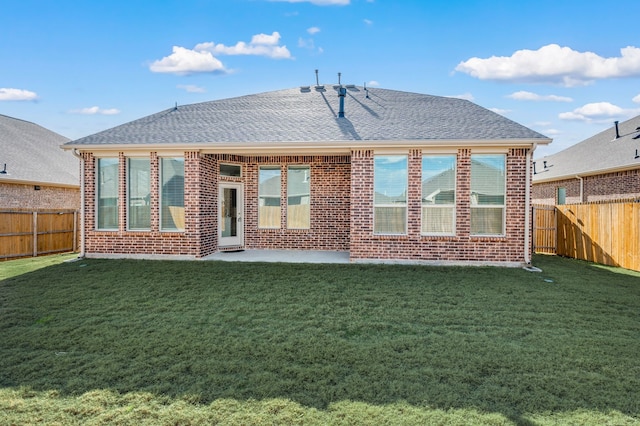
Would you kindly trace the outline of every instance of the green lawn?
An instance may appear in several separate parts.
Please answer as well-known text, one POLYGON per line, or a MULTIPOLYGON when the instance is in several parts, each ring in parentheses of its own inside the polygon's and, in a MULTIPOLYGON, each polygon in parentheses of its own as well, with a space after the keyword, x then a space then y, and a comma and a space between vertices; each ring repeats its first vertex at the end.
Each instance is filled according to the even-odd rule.
POLYGON ((36 259, 11 268, 12 262, 0 263, 0 424, 517 424, 640 424, 640 274, 562 258, 536 256, 535 265, 543 269, 542 274, 519 269, 404 266, 398 265, 319 265, 178 261, 88 260, 60 263, 64 256, 42 268, 36 259))

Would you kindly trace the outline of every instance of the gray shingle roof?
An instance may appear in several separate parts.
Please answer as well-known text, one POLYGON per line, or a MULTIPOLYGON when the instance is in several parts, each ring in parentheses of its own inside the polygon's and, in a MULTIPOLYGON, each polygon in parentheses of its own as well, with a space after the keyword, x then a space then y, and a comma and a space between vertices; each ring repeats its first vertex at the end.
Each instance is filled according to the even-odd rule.
POLYGON ((111 129, 71 142, 69 146, 83 147, 128 144, 208 144, 225 143, 250 144, 276 142, 317 142, 447 140, 538 140, 542 143, 549 143, 548 138, 528 128, 466 100, 375 88, 366 91, 361 87, 350 87, 345 98, 345 118, 338 118, 339 100, 336 88, 328 85, 323 93, 312 86, 308 89, 295 88, 181 106, 163 111, 111 129))
POLYGON ((640 126, 640 115, 619 124, 619 133, 621 137, 617 139, 614 125, 607 129, 589 138, 555 154, 534 160, 536 164, 536 173, 533 178, 534 183, 580 176, 599 174, 618 170, 640 168, 640 158, 636 158, 636 150, 640 151, 640 138, 633 139, 640 134, 636 129, 640 126), (547 169, 544 169, 544 161, 546 161, 547 169))
POLYGON ((67 138, 33 123, 0 114, 0 170, 4 169, 6 163, 7 174, 0 174, 0 182, 6 181, 64 185, 65 186, 79 186, 79 160, 69 152, 63 150, 59 147, 70 140, 67 138))

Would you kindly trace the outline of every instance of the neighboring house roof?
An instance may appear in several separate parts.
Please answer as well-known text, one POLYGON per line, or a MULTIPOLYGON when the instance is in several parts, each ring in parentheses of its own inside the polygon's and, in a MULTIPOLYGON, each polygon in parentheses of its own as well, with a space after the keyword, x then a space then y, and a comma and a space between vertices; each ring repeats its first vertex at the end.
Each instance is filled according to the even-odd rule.
POLYGON ((67 138, 33 123, 0 114, 0 171, 4 170, 6 163, 6 173, 0 173, 0 182, 50 185, 75 187, 79 186, 79 160, 68 151, 64 151, 59 147, 70 140, 67 138))
POLYGON ((571 178, 640 168, 640 158, 638 154, 640 150, 640 115, 618 124, 619 138, 616 138, 616 130, 614 124, 606 130, 555 154, 534 160, 536 165, 536 173, 533 178, 533 183, 539 183, 571 178))
POLYGON ((523 146, 536 142, 542 144, 550 143, 550 139, 528 128, 466 100, 382 89, 366 89, 348 85, 344 105, 344 118, 339 117, 340 104, 336 86, 325 86, 324 91, 313 87, 295 88, 175 107, 69 143, 66 148, 93 149, 115 149, 120 146, 145 148, 150 145, 172 147, 182 144, 199 149, 245 149, 283 147, 309 148, 314 145, 349 148, 380 146, 391 141, 409 144, 425 141, 433 144, 464 141, 470 144, 514 146, 514 141, 520 141, 523 146))

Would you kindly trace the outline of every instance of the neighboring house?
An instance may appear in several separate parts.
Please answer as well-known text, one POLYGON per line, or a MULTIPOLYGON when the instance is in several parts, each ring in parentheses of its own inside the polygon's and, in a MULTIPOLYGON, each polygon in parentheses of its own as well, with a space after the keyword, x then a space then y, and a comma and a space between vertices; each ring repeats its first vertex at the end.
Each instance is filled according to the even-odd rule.
POLYGON ((615 200, 625 200, 640 199, 640 115, 621 123, 615 122, 612 127, 558 153, 534 161, 535 173, 533 179, 532 199, 533 203, 550 205, 615 200))
POLYGON ((65 144, 82 156, 84 164, 84 255, 98 257, 151 257, 162 254, 195 259, 220 251, 246 249, 281 249, 349 251, 351 261, 398 261, 479 264, 521 265, 530 261, 529 200, 532 150, 535 145, 549 143, 551 139, 466 100, 381 89, 369 89, 348 85, 303 87, 177 107, 65 144))
POLYGON ((70 139, 32 123, 0 114, 0 209, 72 209, 76 210, 80 208, 80 184, 79 179, 80 161, 69 152, 60 150, 60 146, 70 139))

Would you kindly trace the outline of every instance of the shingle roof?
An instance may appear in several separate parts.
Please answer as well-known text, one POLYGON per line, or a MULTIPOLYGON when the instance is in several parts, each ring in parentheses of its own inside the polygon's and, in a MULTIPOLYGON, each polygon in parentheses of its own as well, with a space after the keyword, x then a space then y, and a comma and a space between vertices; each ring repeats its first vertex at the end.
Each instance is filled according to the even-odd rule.
POLYGON ((72 142, 68 146, 84 147, 129 144, 209 144, 224 143, 253 144, 275 142, 317 142, 447 140, 538 140, 542 143, 549 143, 548 138, 528 128, 466 100, 375 88, 366 91, 361 87, 349 87, 345 100, 345 118, 338 118, 339 100, 336 88, 328 85, 324 91, 319 91, 313 86, 306 89, 300 88, 288 89, 188 105, 178 106, 72 142))
POLYGON ((0 170, 3 170, 6 163, 6 174, 0 174, 0 181, 52 184, 67 186, 79 186, 79 160, 69 152, 61 150, 60 146, 70 140, 67 138, 33 123, 0 114, 0 170))
POLYGON ((640 158, 636 158, 637 153, 640 149, 640 138, 634 139, 640 132, 636 129, 640 128, 640 115, 619 124, 619 130, 620 138, 616 139, 616 132, 613 123, 611 127, 583 141, 555 154, 534 160, 536 164, 536 173, 533 178, 534 183, 561 179, 578 176, 591 175, 636 168, 640 168, 640 158), (548 167, 544 170, 544 161, 548 167))

